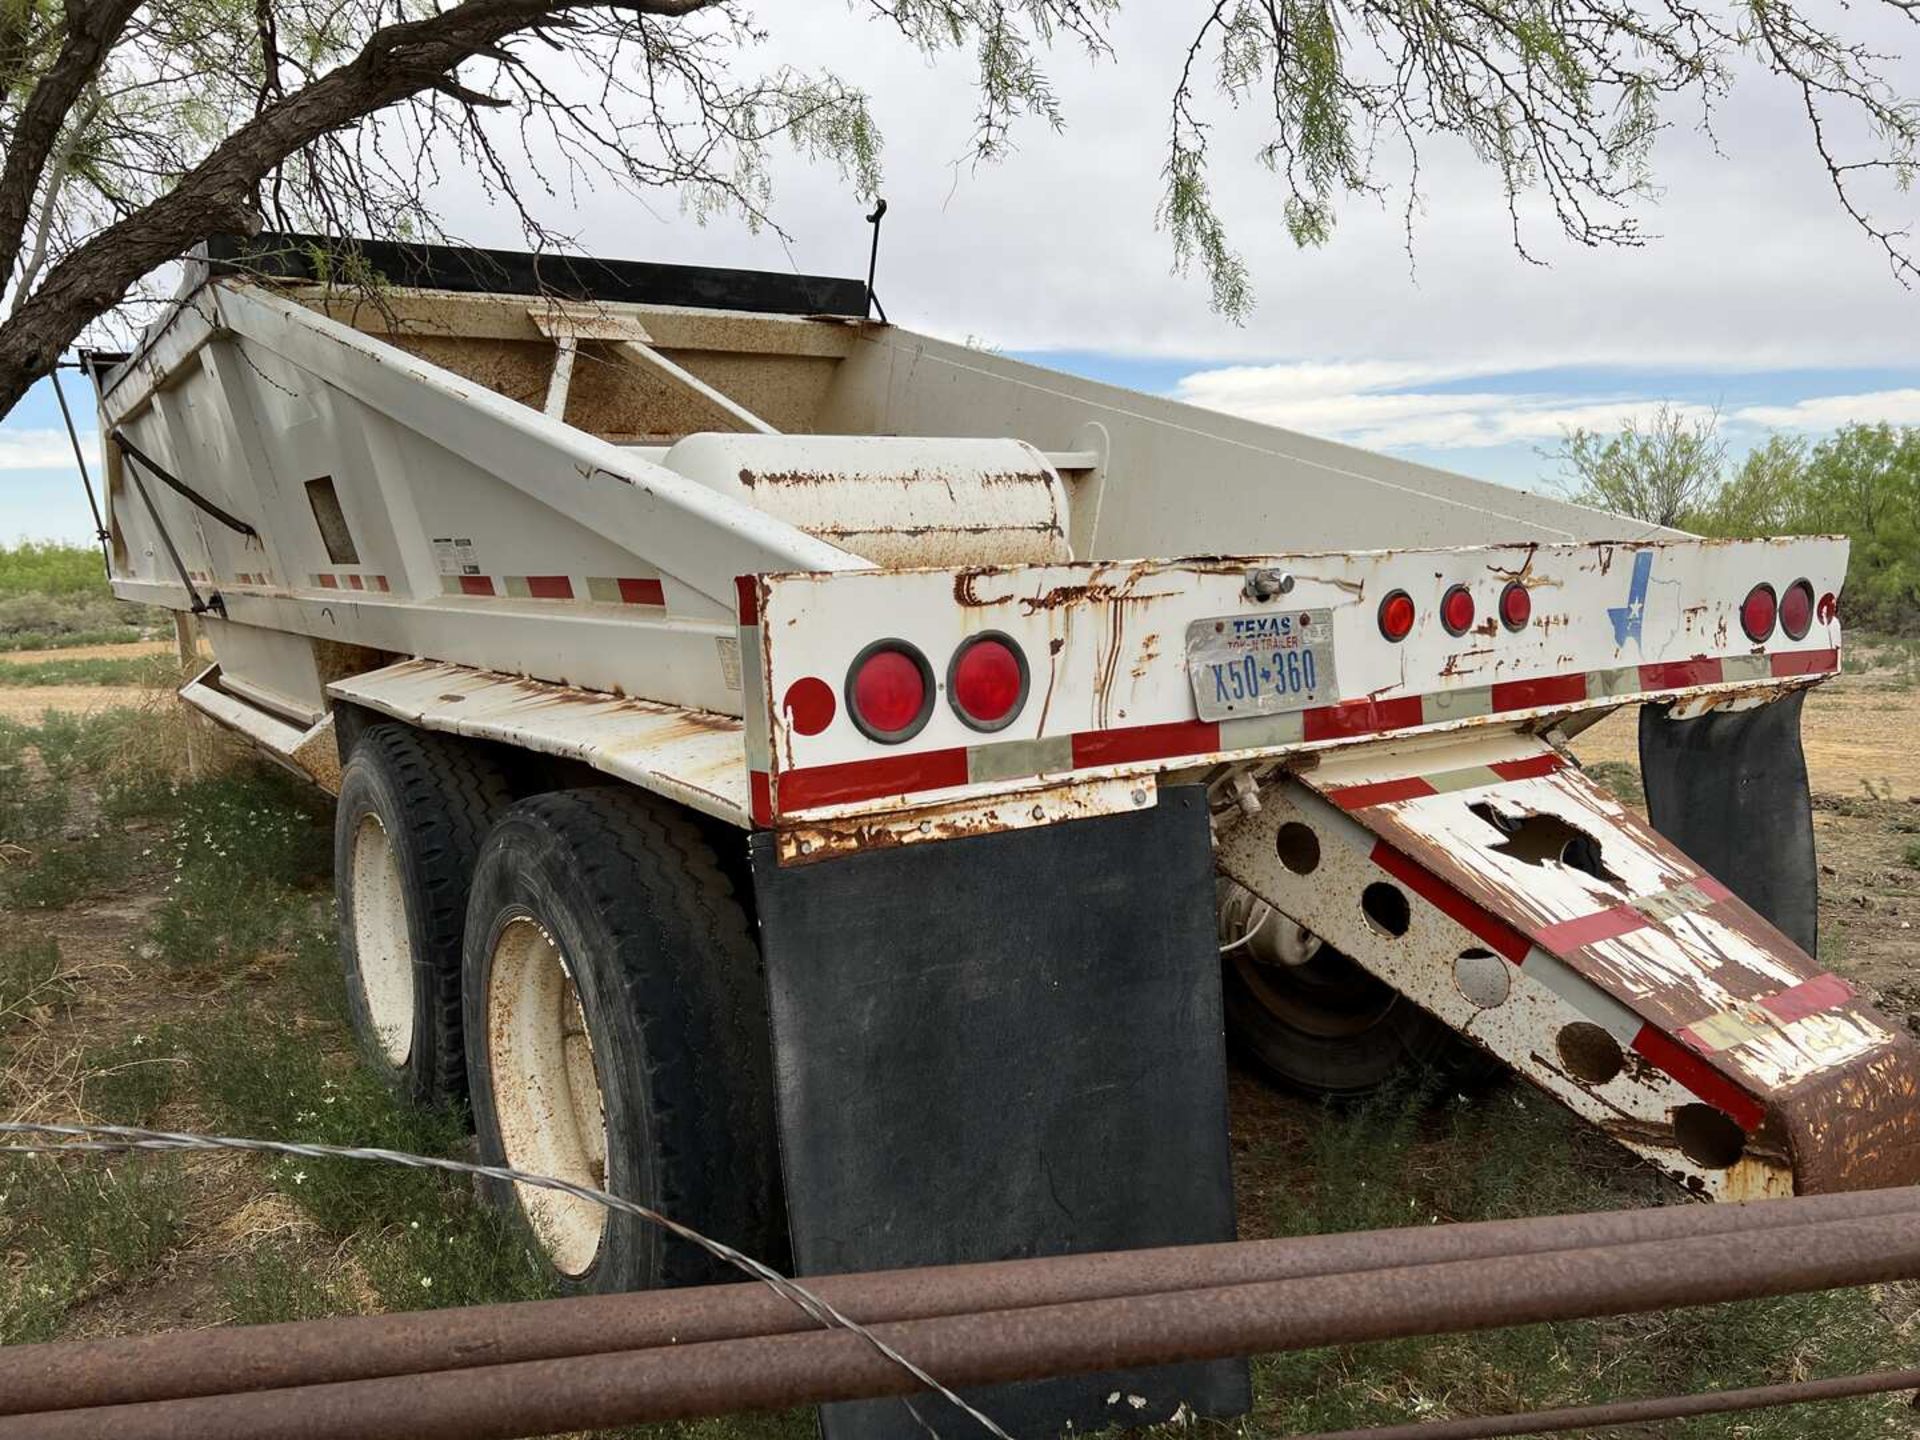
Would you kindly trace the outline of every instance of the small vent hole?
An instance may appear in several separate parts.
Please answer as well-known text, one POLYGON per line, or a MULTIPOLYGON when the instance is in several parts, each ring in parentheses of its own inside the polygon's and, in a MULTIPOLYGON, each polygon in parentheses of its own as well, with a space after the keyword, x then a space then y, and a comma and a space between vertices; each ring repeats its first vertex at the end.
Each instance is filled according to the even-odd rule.
POLYGON ((1384 882, 1374 882, 1366 887, 1361 896, 1361 907, 1368 924, 1379 933, 1396 938, 1406 934, 1410 926, 1410 907, 1406 896, 1397 886, 1384 882))
POLYGON ((1565 1026, 1557 1033, 1556 1044, 1562 1064, 1569 1073, 1583 1082, 1596 1085, 1608 1083, 1619 1075, 1624 1067, 1624 1055, 1617 1039, 1600 1025, 1577 1020, 1565 1026))
POLYGON ((1704 1168, 1723 1169, 1732 1167, 1744 1153, 1745 1135, 1737 1123, 1718 1109, 1704 1103, 1691 1103, 1677 1108, 1673 1117, 1675 1141, 1685 1155, 1704 1168))
POLYGON ((1320 845, 1315 831, 1306 824, 1289 820, 1280 827, 1277 836, 1278 858, 1287 869, 1299 875, 1309 874, 1317 868, 1320 860, 1320 845))

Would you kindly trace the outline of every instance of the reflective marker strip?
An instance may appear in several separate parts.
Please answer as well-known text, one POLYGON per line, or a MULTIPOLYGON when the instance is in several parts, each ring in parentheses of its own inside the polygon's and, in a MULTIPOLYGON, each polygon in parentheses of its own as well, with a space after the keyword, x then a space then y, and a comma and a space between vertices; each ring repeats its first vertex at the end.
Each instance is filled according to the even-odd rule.
MULTIPOLYGON (((1074 770, 1380 735, 1492 713, 1563 705, 1712 681, 1667 678, 1706 672, 1693 668, 1717 663, 1726 674, 1742 656, 1723 661, 1666 662, 1629 669, 1509 682, 1441 694, 1356 701, 1269 716, 1244 717, 1216 722, 1193 720, 1076 732, 1069 736, 924 752, 928 773, 961 774, 952 784, 1024 778, 1058 771, 1057 749, 1032 749, 1069 742, 1074 770), (1019 769, 1026 754, 1046 756, 1039 769, 1019 769), (1015 752, 988 757, 992 749, 1015 752)), ((888 755, 781 772, 783 794, 832 793, 833 799, 784 800, 781 814, 828 803, 850 803, 899 795, 902 755, 888 755), (860 779, 863 766, 876 767, 865 783, 860 779), (824 773, 818 785, 806 778, 816 770, 824 773)), ((1798 676, 1826 672, 1838 667, 1836 650, 1774 656, 1775 675, 1798 676)), ((1521 778, 1502 767, 1524 760, 1489 767, 1506 779, 1521 778)))
POLYGON ((1551 753, 1481 766, 1463 767, 1444 771, 1330 788, 1324 792, 1341 809, 1351 811, 1398 801, 1497 785, 1509 781, 1548 775, 1562 768, 1568 763, 1558 754, 1551 753))
POLYGON ((612 577, 590 576, 586 578, 589 599, 594 602, 616 604, 639 604, 665 606, 663 585, 658 577, 612 577))
POLYGON ((1383 841, 1376 841, 1369 856, 1375 863, 1482 941, 1494 951, 1518 966, 1533 947, 1526 937, 1508 923, 1464 895, 1383 841))
POLYGON ((1801 676, 1837 670, 1839 662, 1837 650, 1828 650, 1772 653, 1767 657, 1774 677, 1801 676))
MULTIPOLYGON (((759 620, 758 577, 743 574, 735 580, 744 753, 749 775, 749 813, 753 824, 764 828, 773 825, 775 811, 769 704, 767 699, 759 620)), ((591 579, 588 586, 596 599, 604 597, 593 588, 603 582, 591 579)))
POLYGON ((571 579, 564 575, 545 575, 541 576, 505 576, 505 588, 509 597, 560 600, 570 600, 575 597, 571 579))
POLYGON ((1558 958, 1533 945, 1509 924, 1458 892, 1383 841, 1376 841, 1370 856, 1377 865, 1548 988, 1703 1101, 1723 1111, 1750 1133, 1764 1119, 1764 1107, 1717 1071, 1698 1054, 1660 1032, 1558 958))
POLYGON ((1712 907, 1732 894, 1725 885, 1701 871, 1687 880, 1665 890, 1632 898, 1624 904, 1545 925, 1532 932, 1538 943, 1560 954, 1712 907))
POLYGON ((1780 1026, 1839 1008, 1857 994, 1848 982, 1829 972, 1816 976, 1774 994, 1760 998, 1740 1008, 1715 1014, 1681 1029, 1680 1037, 1696 1049, 1709 1053, 1732 1049, 1749 1041, 1778 1034, 1780 1026), (1760 1017, 1754 1011, 1765 1011, 1771 1019, 1760 1017))
POLYGON ((1701 1055, 1648 1024, 1633 1041, 1632 1049, 1701 1099, 1729 1116, 1748 1134, 1759 1127, 1765 1116, 1764 1105, 1743 1091, 1712 1067, 1701 1055))
POLYGON ((1756 1002, 1780 1020, 1787 1023, 1835 1008, 1853 998, 1857 992, 1848 981, 1829 972, 1812 978, 1756 1002))

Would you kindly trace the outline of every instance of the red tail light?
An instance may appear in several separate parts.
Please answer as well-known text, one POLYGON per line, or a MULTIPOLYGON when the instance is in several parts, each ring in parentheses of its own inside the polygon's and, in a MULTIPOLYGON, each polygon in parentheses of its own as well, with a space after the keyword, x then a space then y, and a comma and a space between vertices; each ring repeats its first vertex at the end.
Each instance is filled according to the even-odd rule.
POLYGON ((1499 608, 1502 623, 1511 631, 1521 630, 1529 623, 1531 614, 1531 597, 1529 587, 1515 580, 1505 587, 1500 597, 1499 608))
POLYGON ((1775 627, 1778 610, 1778 601, 1773 587, 1763 582, 1752 589, 1741 605, 1741 624, 1748 638, 1761 643, 1771 637, 1775 627))
POLYGON ((860 653, 850 667, 845 687, 848 709, 858 728, 870 738, 883 743, 901 743, 916 734, 925 725, 933 707, 934 687, 931 670, 922 654, 907 642, 892 639, 875 642, 860 653))
POLYGON ((948 699, 963 723, 979 731, 996 731, 1010 724, 1022 710, 1028 691, 1028 671, 1024 656, 1015 642, 1003 635, 988 632, 970 639, 956 651, 948 671, 948 699))
POLYGON ((1789 638, 1797 641, 1804 638, 1811 628, 1815 606, 1814 594, 1809 581, 1802 579, 1791 584, 1779 600, 1779 624, 1789 638))
POLYGON ((1456 636, 1464 635, 1473 626, 1476 606, 1470 590, 1465 585, 1454 585, 1445 592, 1441 602, 1440 613, 1443 625, 1449 634, 1456 636))
POLYGON ((1383 599, 1379 608, 1378 621, 1381 634, 1390 641, 1397 642, 1404 640, 1412 629, 1416 615, 1415 606, 1409 595, 1403 590, 1395 590, 1383 599))

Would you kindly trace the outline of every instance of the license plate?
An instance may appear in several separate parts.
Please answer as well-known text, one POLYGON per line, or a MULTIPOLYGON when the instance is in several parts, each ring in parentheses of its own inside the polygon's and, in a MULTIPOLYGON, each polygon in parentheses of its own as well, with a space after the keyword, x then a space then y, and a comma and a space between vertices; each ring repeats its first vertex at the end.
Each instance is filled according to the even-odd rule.
POLYGON ((1331 609, 1320 608, 1207 619, 1190 622, 1185 640, 1188 670, 1200 719, 1209 720, 1280 713, 1332 702, 1337 698, 1331 609))

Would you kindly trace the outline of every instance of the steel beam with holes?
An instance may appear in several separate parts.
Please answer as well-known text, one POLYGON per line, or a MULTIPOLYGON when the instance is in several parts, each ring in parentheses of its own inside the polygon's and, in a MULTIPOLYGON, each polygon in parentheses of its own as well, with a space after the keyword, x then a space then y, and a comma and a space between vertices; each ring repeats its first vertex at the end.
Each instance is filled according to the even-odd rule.
POLYGON ((1867 1188, 1920 1181, 1920 1055, 1911 1038, 1540 739, 1510 732, 1351 752, 1262 790, 1260 812, 1223 824, 1217 858, 1226 873, 1697 1192, 1722 1199, 1867 1188), (1368 897, 1388 886, 1410 902, 1404 931, 1392 934, 1397 912, 1368 897))

